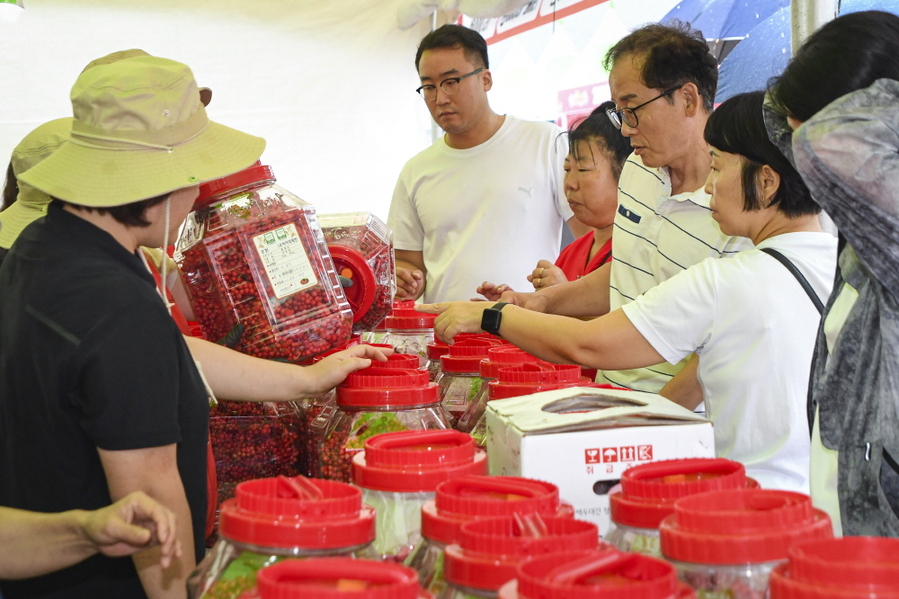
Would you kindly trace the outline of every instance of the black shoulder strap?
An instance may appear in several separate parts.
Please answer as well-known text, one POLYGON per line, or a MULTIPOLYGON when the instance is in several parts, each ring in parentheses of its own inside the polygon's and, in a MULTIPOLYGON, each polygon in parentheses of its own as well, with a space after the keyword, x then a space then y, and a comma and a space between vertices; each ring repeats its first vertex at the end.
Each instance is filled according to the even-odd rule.
POLYGON ((761 251, 770 255, 776 259, 788 269, 797 280, 809 297, 820 314, 823 314, 824 306, 816 293, 802 273, 799 270, 788 258, 773 248, 761 248, 761 251))

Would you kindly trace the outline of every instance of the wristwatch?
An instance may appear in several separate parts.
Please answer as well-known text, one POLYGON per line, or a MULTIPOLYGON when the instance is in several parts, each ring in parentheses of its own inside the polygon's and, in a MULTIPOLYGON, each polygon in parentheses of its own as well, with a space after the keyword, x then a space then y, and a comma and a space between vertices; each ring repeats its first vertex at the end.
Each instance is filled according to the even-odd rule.
POLYGON ((507 305, 507 302, 498 302, 493 307, 485 309, 483 312, 480 326, 482 330, 488 333, 499 336, 499 330, 501 323, 501 311, 504 306, 507 305))

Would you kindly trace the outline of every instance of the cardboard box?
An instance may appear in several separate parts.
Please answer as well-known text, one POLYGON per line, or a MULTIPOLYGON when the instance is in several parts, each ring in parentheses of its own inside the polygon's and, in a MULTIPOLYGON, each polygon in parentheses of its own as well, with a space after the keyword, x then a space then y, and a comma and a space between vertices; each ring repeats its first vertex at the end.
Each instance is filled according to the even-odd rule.
POLYGON ((646 462, 679 458, 714 457, 713 429, 710 421, 658 395, 638 392, 577 387, 488 402, 487 409, 487 444, 490 475, 522 476, 554 483, 559 487, 561 498, 575 506, 576 517, 597 523, 603 536, 610 530, 608 491, 617 484, 624 470, 646 462))

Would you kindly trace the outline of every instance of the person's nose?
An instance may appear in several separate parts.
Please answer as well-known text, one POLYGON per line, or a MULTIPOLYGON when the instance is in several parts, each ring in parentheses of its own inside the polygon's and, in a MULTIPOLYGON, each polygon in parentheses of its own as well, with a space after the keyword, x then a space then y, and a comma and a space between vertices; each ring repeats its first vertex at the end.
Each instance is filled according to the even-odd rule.
POLYGON ((573 191, 577 189, 577 180, 574 169, 564 174, 564 189, 567 193, 567 191, 573 191))
POLYGON ((450 102, 450 95, 445 92, 441 86, 437 86, 435 93, 435 103, 438 105, 444 105, 450 102))
POLYGON ((636 134, 637 130, 637 127, 632 127, 626 122, 622 122, 621 128, 620 130, 622 134, 626 137, 630 137, 636 134))

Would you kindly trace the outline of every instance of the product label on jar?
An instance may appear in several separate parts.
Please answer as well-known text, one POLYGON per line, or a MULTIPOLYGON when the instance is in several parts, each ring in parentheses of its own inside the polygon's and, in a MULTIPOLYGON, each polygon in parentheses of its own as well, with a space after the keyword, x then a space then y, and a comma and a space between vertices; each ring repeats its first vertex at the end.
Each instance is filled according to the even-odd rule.
POLYGON ((297 292, 316 285, 318 282, 295 225, 291 223, 265 232, 252 238, 258 252, 267 276, 272 286, 276 298, 281 299, 297 292))

